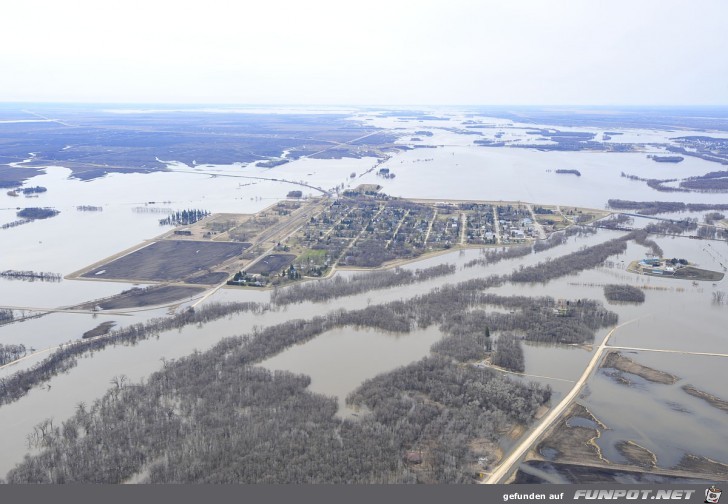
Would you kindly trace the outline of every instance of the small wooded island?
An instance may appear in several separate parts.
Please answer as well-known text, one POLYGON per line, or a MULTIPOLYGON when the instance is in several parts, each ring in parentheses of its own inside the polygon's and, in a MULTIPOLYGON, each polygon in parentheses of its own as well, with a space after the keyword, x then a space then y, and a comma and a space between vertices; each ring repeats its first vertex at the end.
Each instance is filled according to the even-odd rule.
POLYGON ((665 156, 651 155, 646 156, 656 162, 667 163, 678 163, 683 161, 685 157, 679 156, 665 156))
POLYGON ((579 170, 573 169, 559 169, 555 170, 555 173, 560 174, 572 174, 577 176, 581 176, 581 174, 579 170))
POLYGON ((645 301, 645 294, 640 288, 625 284, 621 285, 617 284, 609 284, 604 286, 604 294, 606 299, 611 302, 615 301, 622 302, 641 303, 645 301))

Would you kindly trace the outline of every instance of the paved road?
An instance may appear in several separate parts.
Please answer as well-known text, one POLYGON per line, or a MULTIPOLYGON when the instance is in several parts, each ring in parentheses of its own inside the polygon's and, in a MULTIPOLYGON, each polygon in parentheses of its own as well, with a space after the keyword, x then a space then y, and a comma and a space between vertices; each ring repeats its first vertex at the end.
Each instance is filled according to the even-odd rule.
POLYGON ((564 397, 560 403, 553 408, 543 417, 541 421, 518 445, 513 448, 509 456, 500 463, 482 483, 489 484, 499 483, 504 479, 538 439, 546 430, 566 409, 576 397, 594 369, 598 366, 605 350, 610 349, 607 345, 609 338, 617 329, 635 321, 635 319, 623 323, 613 328, 605 337, 579 379, 575 383, 570 392, 564 397))
POLYGON ((685 351, 679 350, 657 349, 635 347, 615 346, 607 346, 608 349, 624 350, 635 351, 658 352, 663 353, 672 353, 688 355, 710 356, 723 357, 728 357, 728 354, 723 353, 705 352, 685 351))

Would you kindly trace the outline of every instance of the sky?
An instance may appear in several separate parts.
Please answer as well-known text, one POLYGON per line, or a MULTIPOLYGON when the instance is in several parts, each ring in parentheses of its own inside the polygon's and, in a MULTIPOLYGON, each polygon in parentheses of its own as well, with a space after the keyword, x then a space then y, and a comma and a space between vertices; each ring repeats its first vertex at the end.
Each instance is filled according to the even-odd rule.
POLYGON ((728 3, 724 0, 443 0, 439 1, 371 0, 364 2, 316 0, 193 1, 185 0, 23 0, 4 3, 0 33, 0 101, 272 104, 345 105, 728 105, 728 3))

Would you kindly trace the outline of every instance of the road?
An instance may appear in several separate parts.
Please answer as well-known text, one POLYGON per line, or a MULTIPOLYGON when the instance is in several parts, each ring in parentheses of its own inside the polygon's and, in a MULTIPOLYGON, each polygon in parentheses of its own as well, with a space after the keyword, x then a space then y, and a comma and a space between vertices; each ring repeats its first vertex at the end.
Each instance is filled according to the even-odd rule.
POLYGON ((355 142, 374 135, 382 132, 378 130, 373 132, 342 143, 338 142, 334 142, 334 145, 331 146, 311 154, 303 156, 299 159, 306 158, 310 158, 317 155, 332 149, 343 146, 351 144, 355 142))
POLYGON ((423 247, 427 248, 426 247, 428 243, 429 239, 433 226, 438 214, 438 210, 436 209, 435 208, 433 215, 433 216, 429 223, 428 227, 423 244, 423 247))
POLYGON ((391 244, 395 239, 399 231, 407 216, 408 216, 410 212, 408 209, 404 214, 402 218, 400 220, 393 233, 391 238, 386 242, 385 248, 388 249, 390 248, 391 244))
MULTIPOLYGON (((321 211, 322 207, 322 203, 316 202, 308 202, 291 218, 275 224, 259 235, 251 245, 251 249, 268 241, 276 241, 281 242, 295 233, 315 214, 321 211)), ((205 301, 219 290, 227 285, 227 279, 225 281, 213 287, 203 294, 201 298, 191 305, 193 309, 205 301)), ((247 269, 256 264, 266 256, 274 251, 277 245, 274 244, 245 266, 247 269)))
POLYGON ((501 231, 500 224, 498 216, 497 208, 494 204, 493 208, 493 212, 494 232, 496 240, 496 244, 501 244, 501 231))
POLYGON ((579 379, 575 383, 570 392, 563 398, 561 402, 550 410, 533 430, 513 448, 511 452, 481 483, 488 484, 495 484, 500 482, 508 476, 513 468, 547 429, 566 409, 577 396, 593 371, 599 364, 605 351, 609 348, 607 344, 612 334, 618 329, 637 320, 633 319, 614 327, 605 337, 579 379))
POLYGON ((319 187, 314 186, 300 181, 295 181, 279 178, 275 178, 255 176, 240 175, 231 173, 215 172, 196 170, 168 169, 164 171, 189 174, 204 175, 218 177, 239 178, 257 180, 271 181, 295 185, 321 192, 325 196, 332 196, 331 192, 319 187))
POLYGON ((466 241, 467 219, 466 214, 461 212, 460 216, 461 224, 460 235, 459 244, 461 245, 465 245, 466 241))
POLYGON ((546 239, 546 233, 542 225, 537 221, 535 212, 534 212, 531 204, 526 202, 526 206, 531 215, 533 222, 535 228, 539 235, 539 239, 546 239))
POLYGON ((673 353, 687 355, 709 356, 724 357, 728 357, 728 354, 722 353, 705 352, 685 351, 679 350, 657 349, 635 347, 615 346, 607 346, 608 349, 622 350, 635 351, 658 352, 665 353, 673 353))
POLYGON ((51 313, 65 313, 88 314, 120 315, 130 315, 130 312, 147 310, 160 308, 160 306, 149 307, 133 309, 115 310, 105 310, 101 311, 88 309, 62 308, 56 308, 21 306, 0 306, 0 309, 6 309, 20 311, 51 313))

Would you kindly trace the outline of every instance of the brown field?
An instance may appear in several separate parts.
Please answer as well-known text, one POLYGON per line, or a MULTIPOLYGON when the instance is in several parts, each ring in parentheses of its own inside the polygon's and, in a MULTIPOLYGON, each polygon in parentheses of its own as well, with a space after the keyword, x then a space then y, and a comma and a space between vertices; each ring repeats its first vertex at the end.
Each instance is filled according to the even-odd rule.
POLYGON ((151 244, 112 261, 95 267, 81 275, 84 279, 105 280, 110 279, 140 281, 166 281, 181 280, 201 272, 207 271, 215 266, 241 254, 251 244, 243 243, 209 242, 172 240, 163 240, 151 244))
POLYGON ((81 309, 90 309, 100 308, 103 310, 114 310, 152 306, 170 303, 196 295, 204 291, 203 288, 179 286, 159 285, 154 285, 143 288, 134 288, 111 297, 86 303, 77 307, 81 309))
POLYGON ((269 274, 277 272, 292 263, 296 256, 293 254, 271 254, 264 257, 251 267, 246 269, 247 273, 254 274, 260 274, 265 273, 269 274))

